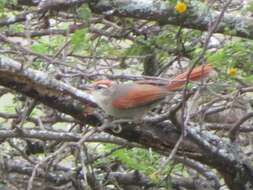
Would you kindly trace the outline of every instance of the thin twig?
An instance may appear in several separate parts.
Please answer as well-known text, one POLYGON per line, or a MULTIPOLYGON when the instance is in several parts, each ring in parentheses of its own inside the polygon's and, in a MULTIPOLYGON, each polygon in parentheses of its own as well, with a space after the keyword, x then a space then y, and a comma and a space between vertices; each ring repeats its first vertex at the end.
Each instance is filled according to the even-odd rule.
POLYGON ((251 112, 249 113, 240 119, 230 130, 228 135, 231 140, 234 141, 235 141, 237 133, 239 132, 240 128, 241 125, 245 122, 252 117, 253 117, 253 112, 251 112))

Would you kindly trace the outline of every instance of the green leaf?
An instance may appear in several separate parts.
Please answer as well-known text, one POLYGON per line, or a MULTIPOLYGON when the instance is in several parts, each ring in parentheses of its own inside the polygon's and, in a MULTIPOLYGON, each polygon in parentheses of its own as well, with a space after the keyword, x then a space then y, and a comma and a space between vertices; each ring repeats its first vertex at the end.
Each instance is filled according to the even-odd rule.
MULTIPOLYGON (((129 149, 121 149, 117 151, 112 154, 113 158, 114 158, 120 161, 129 168, 132 169, 138 170, 146 174, 147 175, 149 175, 157 171, 159 167, 160 163, 159 162, 159 155, 155 153, 150 154, 149 151, 137 148, 136 148, 129 149)), ((109 151, 113 146, 112 145, 108 146, 107 144, 106 146, 108 150, 109 147, 109 151)))
POLYGON ((81 30, 76 30, 72 36, 71 40, 71 44, 72 44, 74 49, 76 50, 80 50, 84 49, 86 50, 90 48, 90 42, 88 34, 88 29, 79 29, 81 30))
POLYGON ((249 2, 251 1, 247 2, 247 6, 246 10, 250 12, 253 12, 253 2, 249 2))
POLYGON ((42 43, 37 43, 33 45, 32 46, 32 50, 37 53, 44 54, 48 53, 48 46, 46 44, 42 43))
POLYGON ((17 0, 0 0, 0 14, 3 14, 0 16, 3 16, 5 12, 4 9, 7 5, 16 5, 17 4, 17 0))
POLYGON ((81 18, 87 21, 92 15, 92 13, 88 5, 87 4, 83 4, 85 5, 82 5, 78 11, 79 14, 81 18))

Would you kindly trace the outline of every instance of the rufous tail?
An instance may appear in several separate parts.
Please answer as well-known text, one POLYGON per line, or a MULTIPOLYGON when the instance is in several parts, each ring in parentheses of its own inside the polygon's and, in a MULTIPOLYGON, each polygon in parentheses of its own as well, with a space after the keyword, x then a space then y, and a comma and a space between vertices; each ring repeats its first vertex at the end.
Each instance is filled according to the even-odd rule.
POLYGON ((210 74, 215 72, 212 65, 210 64, 206 64, 197 67, 193 69, 188 77, 189 70, 183 73, 178 75, 173 79, 172 80, 167 86, 168 90, 173 91, 180 89, 183 85, 187 83, 187 81, 198 81, 209 76, 210 76, 210 74))

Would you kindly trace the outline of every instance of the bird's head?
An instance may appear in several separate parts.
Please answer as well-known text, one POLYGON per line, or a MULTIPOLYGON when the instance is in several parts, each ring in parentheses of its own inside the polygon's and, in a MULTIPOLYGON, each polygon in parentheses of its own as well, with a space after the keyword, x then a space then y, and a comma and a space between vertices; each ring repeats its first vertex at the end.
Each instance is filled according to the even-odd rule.
POLYGON ((94 98, 98 100, 98 99, 101 100, 108 96, 111 96, 112 90, 110 90, 111 88, 115 83, 115 82, 110 80, 104 79, 106 80, 100 80, 96 81, 89 86, 90 93, 94 96, 94 98))

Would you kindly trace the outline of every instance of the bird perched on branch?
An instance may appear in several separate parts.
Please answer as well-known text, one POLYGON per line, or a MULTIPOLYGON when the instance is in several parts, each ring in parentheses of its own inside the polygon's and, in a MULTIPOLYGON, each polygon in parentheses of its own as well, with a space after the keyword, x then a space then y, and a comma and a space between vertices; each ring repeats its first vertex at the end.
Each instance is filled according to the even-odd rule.
POLYGON ((172 80, 165 84, 158 84, 154 81, 141 81, 130 83, 125 83, 117 84, 112 81, 108 80, 104 80, 98 81, 93 84, 92 94, 98 106, 104 110, 106 114, 114 117, 120 119, 138 120, 149 110, 155 105, 163 99, 168 96, 173 96, 176 90, 178 90, 184 86, 188 82, 193 81, 197 81, 205 78, 209 76, 215 72, 211 64, 207 64, 194 68, 189 74, 189 70, 183 73, 178 75, 172 80))

